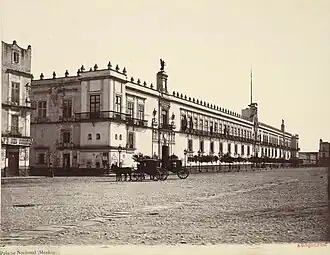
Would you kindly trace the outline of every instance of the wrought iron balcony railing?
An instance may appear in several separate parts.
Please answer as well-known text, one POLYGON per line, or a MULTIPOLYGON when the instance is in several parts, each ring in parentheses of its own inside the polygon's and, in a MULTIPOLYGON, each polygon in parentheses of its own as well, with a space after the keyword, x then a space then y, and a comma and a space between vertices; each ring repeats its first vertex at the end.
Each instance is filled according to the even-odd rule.
POLYGON ((18 128, 19 127, 15 127, 11 126, 13 127, 8 127, 4 130, 2 132, 2 136, 6 136, 9 137, 7 136, 18 137, 23 137, 23 129, 22 127, 18 128))
POLYGON ((160 125, 160 129, 170 130, 174 130, 175 129, 175 125, 174 124, 162 123, 160 125))
POLYGON ((100 111, 96 112, 85 112, 75 113, 75 117, 76 121, 100 121, 109 120, 122 121, 126 121, 126 120, 130 115, 113 111, 100 111))
POLYGON ((49 117, 44 117, 36 116, 38 117, 34 117, 31 122, 31 124, 35 124, 39 123, 37 124, 46 123, 50 123, 51 121, 49 117))
POLYGON ((56 141, 56 148, 59 149, 71 149, 77 147, 77 145, 72 142, 62 142, 56 141))
POLYGON ((31 100, 29 98, 23 99, 17 99, 11 98, 9 97, 8 99, 3 101, 2 104, 3 108, 12 108, 10 109, 18 108, 22 108, 29 109, 33 110, 35 108, 32 105, 31 100))
POLYGON ((127 115, 126 120, 127 125, 135 126, 139 126, 146 127, 148 123, 148 121, 146 120, 144 120, 133 118, 129 116, 128 117, 127 115))

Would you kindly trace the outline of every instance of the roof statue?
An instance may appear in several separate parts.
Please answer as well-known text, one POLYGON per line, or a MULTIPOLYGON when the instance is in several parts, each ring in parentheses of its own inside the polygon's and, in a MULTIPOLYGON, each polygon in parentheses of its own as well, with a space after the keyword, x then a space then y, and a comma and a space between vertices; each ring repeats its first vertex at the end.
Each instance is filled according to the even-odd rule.
POLYGON ((160 66, 161 64, 160 70, 163 71, 164 71, 165 63, 165 61, 161 59, 160 60, 160 66))

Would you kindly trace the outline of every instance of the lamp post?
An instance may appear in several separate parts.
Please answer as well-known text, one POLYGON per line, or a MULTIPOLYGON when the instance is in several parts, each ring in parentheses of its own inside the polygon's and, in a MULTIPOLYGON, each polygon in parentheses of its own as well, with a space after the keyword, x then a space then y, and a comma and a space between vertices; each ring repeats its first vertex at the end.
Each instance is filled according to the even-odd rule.
POLYGON ((222 153, 220 150, 218 154, 219 158, 219 171, 221 171, 221 161, 222 153))
POLYGON ((199 149, 198 153, 198 157, 199 159, 198 158, 199 162, 199 172, 201 172, 201 152, 199 149))
POLYGON ((121 155, 122 149, 121 145, 119 145, 118 149, 119 157, 119 161, 118 159, 119 163, 118 166, 121 167, 121 155))
POLYGON ((155 108, 152 113, 153 116, 152 121, 152 141, 151 146, 152 144, 152 149, 151 156, 153 157, 154 152, 153 151, 153 145, 154 135, 154 131, 156 124, 156 116, 157 112, 155 108))
POLYGON ((184 167, 186 168, 187 162, 186 164, 186 160, 187 150, 185 148, 184 153, 184 158, 185 156, 184 160, 185 158, 185 163, 184 167))

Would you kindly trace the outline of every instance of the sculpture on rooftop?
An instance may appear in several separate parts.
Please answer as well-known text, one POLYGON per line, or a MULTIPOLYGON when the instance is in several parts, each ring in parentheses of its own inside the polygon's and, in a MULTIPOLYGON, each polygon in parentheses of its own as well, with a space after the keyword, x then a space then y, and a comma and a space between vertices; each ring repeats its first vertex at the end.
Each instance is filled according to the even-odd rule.
POLYGON ((163 71, 164 71, 165 65, 165 61, 161 59, 160 60, 160 66, 161 64, 160 70, 163 71))

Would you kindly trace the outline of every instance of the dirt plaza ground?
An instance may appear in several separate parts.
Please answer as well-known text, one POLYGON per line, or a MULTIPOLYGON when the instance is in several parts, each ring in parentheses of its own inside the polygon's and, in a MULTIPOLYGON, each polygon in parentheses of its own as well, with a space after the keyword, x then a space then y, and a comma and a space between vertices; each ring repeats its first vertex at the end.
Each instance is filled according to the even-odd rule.
POLYGON ((1 206, 1 244, 6 245, 83 245, 144 244, 148 245, 161 244, 183 244, 258 243, 291 242, 298 243, 328 241, 329 237, 327 228, 329 217, 327 186, 327 170, 323 168, 299 168, 295 169, 276 169, 250 172, 192 174, 185 181, 172 174, 165 182, 146 181, 142 182, 115 182, 115 177, 61 177, 28 179, 17 182, 3 182, 1 188, 2 201, 1 206))

